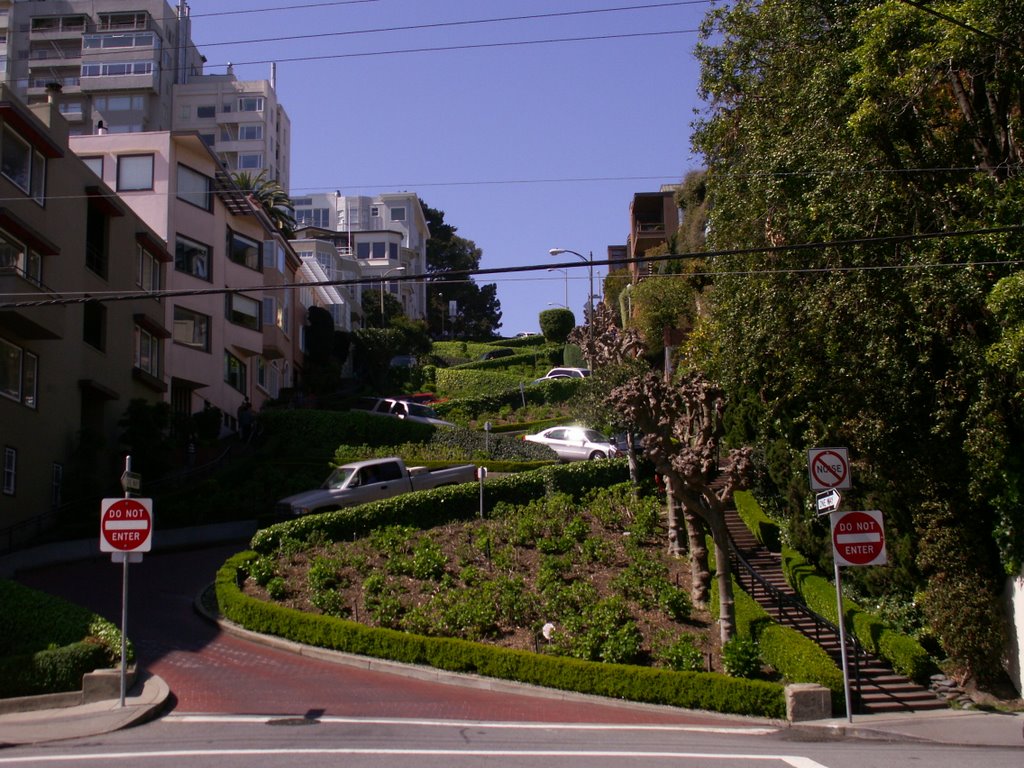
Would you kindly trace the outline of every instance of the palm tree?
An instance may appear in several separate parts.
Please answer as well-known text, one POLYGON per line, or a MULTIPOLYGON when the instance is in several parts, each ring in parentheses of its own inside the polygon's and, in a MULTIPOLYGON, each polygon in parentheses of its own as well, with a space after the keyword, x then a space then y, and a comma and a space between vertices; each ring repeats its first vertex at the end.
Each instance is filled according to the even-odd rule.
POLYGON ((266 213, 278 230, 287 238, 293 238, 296 225, 293 202, 277 180, 267 178, 265 169, 254 175, 247 171, 240 171, 233 174, 233 179, 241 190, 251 195, 266 213))

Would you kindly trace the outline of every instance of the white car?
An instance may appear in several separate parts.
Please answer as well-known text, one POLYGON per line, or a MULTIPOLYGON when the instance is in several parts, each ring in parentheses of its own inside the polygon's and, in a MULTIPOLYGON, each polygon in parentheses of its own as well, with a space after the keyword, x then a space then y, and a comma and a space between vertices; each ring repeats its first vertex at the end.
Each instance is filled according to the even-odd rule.
POLYGON ((436 426, 455 426, 452 422, 441 419, 433 409, 428 406, 419 403, 393 398, 363 398, 354 408, 367 411, 375 415, 383 415, 436 426))
POLYGON ((590 370, 585 368, 565 367, 551 368, 546 375, 533 381, 534 384, 552 379, 569 378, 584 378, 590 376, 590 370))
POLYGON ((618 455, 618 449, 606 436, 595 430, 577 426, 556 426, 544 430, 536 434, 524 436, 524 440, 548 446, 555 451, 559 459, 563 462, 612 458, 618 455))

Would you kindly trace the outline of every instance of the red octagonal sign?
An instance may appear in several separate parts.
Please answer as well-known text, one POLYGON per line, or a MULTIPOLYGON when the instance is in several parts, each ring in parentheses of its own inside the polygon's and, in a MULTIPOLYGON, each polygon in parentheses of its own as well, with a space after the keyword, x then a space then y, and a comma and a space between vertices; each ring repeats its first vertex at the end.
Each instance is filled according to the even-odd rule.
POLYGON ((882 513, 878 511, 832 512, 830 516, 832 530, 833 550, 836 563, 843 566, 857 566, 884 565, 887 561, 882 513))
POLYGON ((152 532, 152 500, 140 498, 112 498, 101 501, 100 552, 147 552, 151 550, 152 532))

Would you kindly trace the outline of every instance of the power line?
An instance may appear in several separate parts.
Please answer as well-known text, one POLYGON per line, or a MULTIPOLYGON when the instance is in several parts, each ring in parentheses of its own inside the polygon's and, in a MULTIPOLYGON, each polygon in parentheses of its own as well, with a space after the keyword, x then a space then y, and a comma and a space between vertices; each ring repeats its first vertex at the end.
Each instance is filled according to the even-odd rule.
POLYGON ((1024 49, 1017 44, 980 29, 939 11, 917 0, 899 0, 903 3, 963 29, 979 35, 1019 53, 1024 53, 1024 49))
POLYGON ((511 16, 479 19, 467 19, 451 21, 399 26, 368 28, 331 32, 308 33, 299 35, 267 38, 257 38, 209 43, 203 43, 203 49, 231 45, 245 45, 298 40, 308 40, 325 38, 396 32, 417 31, 522 21, 530 21, 644 10, 648 10, 699 4, 704 5, 710 4, 711 0, 683 0, 678 2, 666 2, 632 6, 627 6, 511 16))
MULTIPOLYGON (((1024 232, 1024 225, 1014 226, 849 239, 778 246, 763 246, 688 253, 638 257, 628 263, 646 264, 684 259, 711 259, 719 257, 813 251, 860 246, 873 246, 908 242, 996 235, 1024 232)), ((107 302, 239 293, 260 293, 290 289, 380 284, 380 276, 360 278, 227 288, 223 287, 156 291, 55 293, 49 298, 18 302, 1 302, 0 309, 11 309, 78 304, 93 301, 107 302)), ((387 281, 397 283, 424 282, 428 285, 441 285, 452 282, 464 282, 470 277, 545 271, 552 269, 575 269, 608 266, 622 267, 625 263, 619 259, 608 259, 486 268, 467 270, 450 270, 408 275, 391 275, 387 281)), ((1024 259, 998 260, 928 264, 901 264, 834 267, 804 267, 698 273, 690 274, 768 274, 825 273, 976 266, 1020 265, 1024 259)), ((20 294, 0 294, 1 298, 20 294)))

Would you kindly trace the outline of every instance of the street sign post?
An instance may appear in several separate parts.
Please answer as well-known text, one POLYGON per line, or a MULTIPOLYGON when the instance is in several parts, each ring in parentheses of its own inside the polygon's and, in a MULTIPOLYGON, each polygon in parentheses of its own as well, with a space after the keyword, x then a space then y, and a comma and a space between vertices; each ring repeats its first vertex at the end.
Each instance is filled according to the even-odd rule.
POLYGON ((101 509, 100 552, 147 552, 151 550, 152 536, 152 500, 137 498, 103 498, 101 509))
POLYGON ((883 517, 880 511, 832 511, 830 515, 838 618, 847 720, 852 723, 852 715, 850 685, 840 566, 858 566, 881 565, 887 563, 886 556, 883 517))
POLYGON ((813 491, 842 490, 847 490, 853 487, 849 467, 848 452, 846 448, 813 448, 808 451, 808 467, 810 487, 813 491))
POLYGON ((819 516, 824 514, 828 514, 837 510, 841 504, 842 498, 838 491, 834 490, 818 493, 816 497, 816 505, 819 516))
POLYGON ((840 566, 860 566, 885 565, 887 560, 882 512, 875 511, 832 512, 830 516, 834 558, 840 566))

